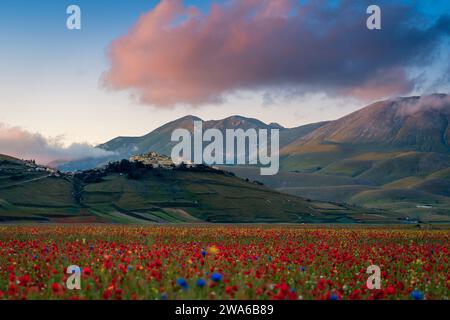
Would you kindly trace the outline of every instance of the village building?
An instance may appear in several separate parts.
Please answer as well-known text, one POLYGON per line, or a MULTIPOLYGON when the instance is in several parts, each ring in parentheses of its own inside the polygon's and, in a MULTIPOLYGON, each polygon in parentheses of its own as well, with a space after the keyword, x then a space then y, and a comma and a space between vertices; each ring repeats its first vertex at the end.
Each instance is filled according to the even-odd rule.
POLYGON ((139 162, 145 165, 151 166, 154 168, 161 168, 170 169, 174 167, 174 164, 170 157, 164 156, 166 155, 161 155, 155 152, 149 152, 148 154, 138 155, 137 155, 130 157, 129 161, 132 162, 139 162))

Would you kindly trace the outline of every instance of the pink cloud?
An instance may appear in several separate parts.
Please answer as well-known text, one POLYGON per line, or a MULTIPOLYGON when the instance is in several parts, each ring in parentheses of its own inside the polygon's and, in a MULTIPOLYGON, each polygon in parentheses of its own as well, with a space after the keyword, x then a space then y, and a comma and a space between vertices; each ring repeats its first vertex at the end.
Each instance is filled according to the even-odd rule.
POLYGON ((344 90, 344 93, 356 98, 363 100, 381 99, 391 97, 400 94, 409 92, 414 89, 413 83, 408 80, 404 70, 400 68, 393 68, 389 70, 381 70, 370 79, 360 85, 356 85, 348 90, 344 90))
POLYGON ((86 158, 94 158, 108 156, 115 153, 96 148, 86 143, 75 143, 68 146, 64 146, 61 137, 53 138, 47 138, 38 133, 32 133, 19 127, 11 127, 4 124, 0 123, 0 154, 4 154, 22 159, 33 159, 42 164, 47 164, 56 160, 76 160, 86 158))
POLYGON ((388 31, 370 32, 365 26, 365 1, 358 2, 346 0, 342 1, 338 10, 329 7, 324 0, 314 1, 300 6, 297 0, 232 0, 219 4, 213 4, 209 13, 203 13, 196 7, 186 7, 181 0, 162 0, 155 8, 142 16, 126 35, 112 42, 109 49, 110 68, 102 77, 107 87, 117 90, 131 90, 146 104, 163 107, 179 104, 198 105, 221 102, 227 94, 240 90, 263 90, 293 88, 339 94, 348 94, 369 99, 408 93, 415 83, 405 76, 405 67, 420 53, 432 49, 435 41, 444 33, 449 23, 445 19, 427 29, 418 30, 404 22, 417 16, 412 7, 397 5, 387 2, 384 6, 390 6, 383 16, 383 24, 388 31))

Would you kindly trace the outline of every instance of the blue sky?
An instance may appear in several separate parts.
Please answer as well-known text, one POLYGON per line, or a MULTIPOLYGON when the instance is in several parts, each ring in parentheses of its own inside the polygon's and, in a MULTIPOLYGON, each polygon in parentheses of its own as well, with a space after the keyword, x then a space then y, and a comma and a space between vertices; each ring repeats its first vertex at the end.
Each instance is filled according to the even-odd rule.
MULTIPOLYGON (((291 99, 273 99, 269 105, 263 93, 245 89, 241 92, 230 95, 225 104, 218 107, 206 105, 199 107, 180 106, 172 108, 159 108, 143 105, 131 97, 129 92, 107 90, 100 85, 99 80, 110 64, 106 56, 106 50, 113 40, 125 35, 141 15, 153 9, 160 1, 152 0, 119 0, 111 1, 89 0, 80 1, 52 0, 33 1, 29 0, 2 0, 0 4, 0 122, 9 126, 19 126, 31 132, 38 132, 47 137, 64 136, 67 143, 76 142, 100 143, 119 135, 142 135, 166 122, 187 114, 194 114, 206 119, 216 119, 235 114, 259 118, 267 122, 278 122, 286 126, 294 126, 306 123, 337 118, 361 107, 366 103, 353 97, 331 96, 325 92, 308 93, 291 99), (70 31, 66 29, 66 7, 72 4, 80 5, 82 12, 82 31, 70 31)), ((410 4, 430 22, 445 14, 450 14, 450 1, 444 0, 401 1, 396 2, 410 4)), ((431 77, 441 69, 448 67, 437 61, 426 70, 418 68, 417 73, 429 73, 431 77)), ((185 5, 194 5, 207 14, 212 1, 185 1, 185 5)), ((444 84, 435 90, 444 91, 450 87, 444 84)), ((329 5, 338 6, 342 1, 330 1, 329 5)), ((449 52, 440 52, 444 57, 449 52)), ((361 18, 366 19, 363 11, 361 18)))

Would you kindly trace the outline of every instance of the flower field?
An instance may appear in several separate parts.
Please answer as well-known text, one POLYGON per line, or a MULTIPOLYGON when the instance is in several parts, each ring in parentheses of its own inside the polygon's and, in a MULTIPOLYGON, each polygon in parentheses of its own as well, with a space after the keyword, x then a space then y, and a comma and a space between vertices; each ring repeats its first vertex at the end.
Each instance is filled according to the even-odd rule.
POLYGON ((450 299, 450 230, 418 230, 410 228, 279 226, 210 226, 203 225, 181 226, 154 226, 67 225, 61 226, 0 226, 0 299, 333 299, 450 299), (81 290, 70 290, 66 287, 67 269, 71 264, 81 267, 81 290), (366 282, 369 276, 365 271, 372 264, 381 268, 381 289, 367 289, 366 282))

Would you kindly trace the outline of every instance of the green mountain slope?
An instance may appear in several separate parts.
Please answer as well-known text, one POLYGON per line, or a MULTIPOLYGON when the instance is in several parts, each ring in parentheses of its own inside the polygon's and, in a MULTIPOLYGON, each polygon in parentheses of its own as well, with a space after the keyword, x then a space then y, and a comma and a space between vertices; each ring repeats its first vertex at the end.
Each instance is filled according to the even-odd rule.
MULTIPOLYGON (((450 96, 444 95, 430 95, 432 96, 399 98, 375 103, 340 119, 325 124, 285 146, 281 151, 280 161, 282 172, 275 177, 260 177, 260 180, 269 186, 287 193, 319 200, 344 202, 370 208, 388 209, 400 214, 406 218, 412 215, 428 219, 432 216, 438 220, 447 219, 450 214, 449 196, 450 192, 448 181, 450 164, 450 96)), ((240 177, 255 177, 249 168, 234 170, 240 177)))

